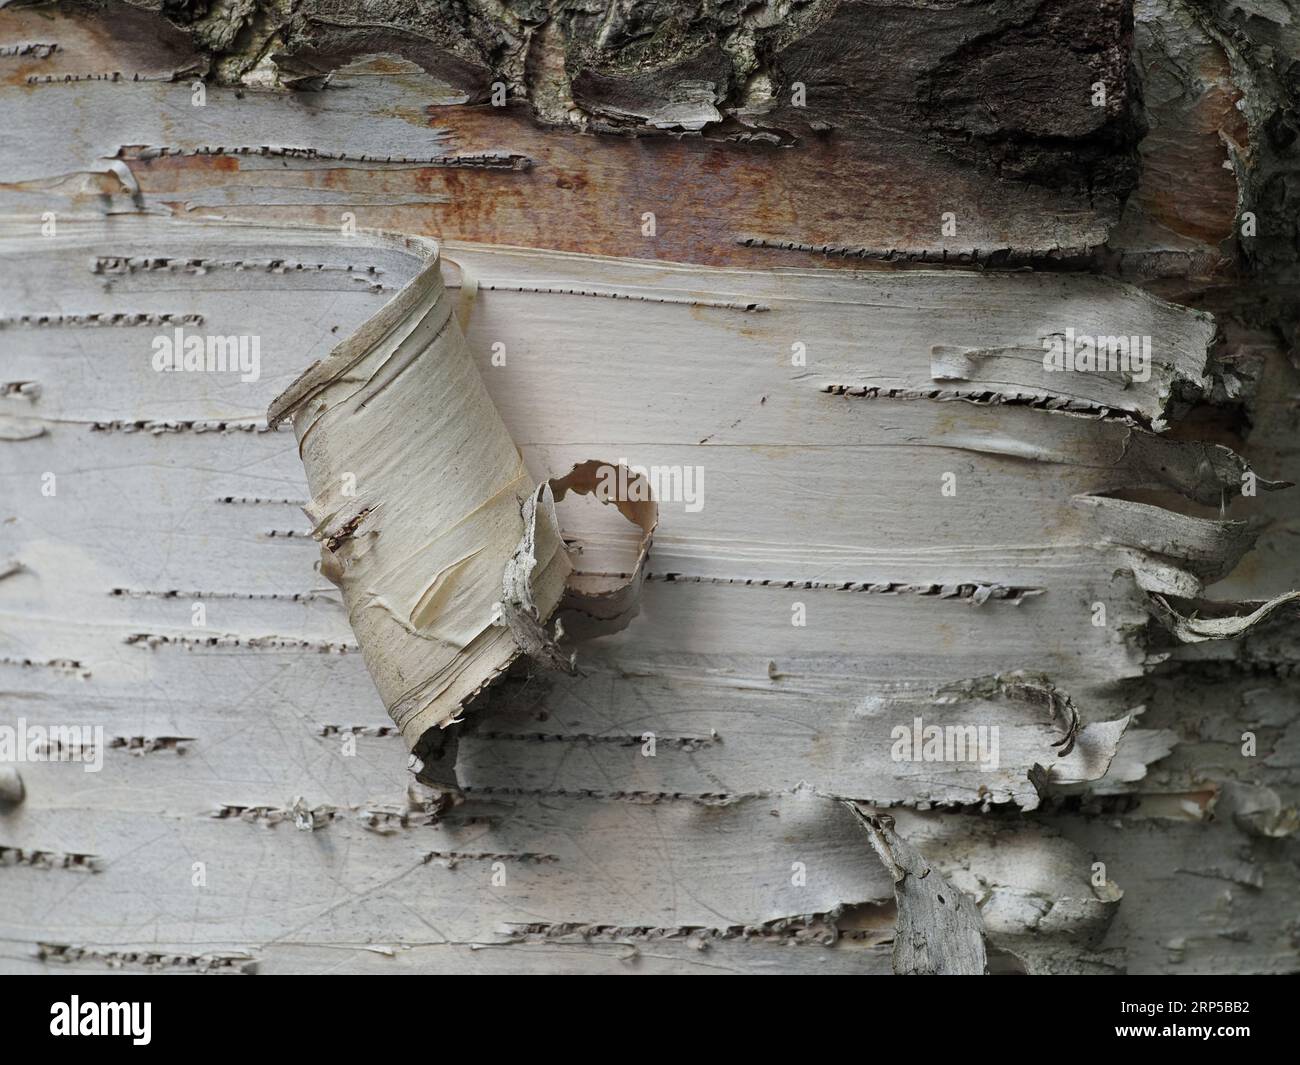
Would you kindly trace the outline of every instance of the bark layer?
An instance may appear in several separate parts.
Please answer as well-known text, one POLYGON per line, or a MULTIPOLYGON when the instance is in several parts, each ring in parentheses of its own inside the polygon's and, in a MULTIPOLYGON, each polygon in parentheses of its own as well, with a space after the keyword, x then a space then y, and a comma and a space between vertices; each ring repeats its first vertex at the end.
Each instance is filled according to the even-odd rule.
MULTIPOLYGON (((0 101, 26 151, 0 158, 3 373, 0 377, 0 686, 9 722, 103 724, 103 770, 50 760, 24 763, 0 813, 3 968, 428 971, 884 971, 930 967, 951 943, 921 941, 906 866, 929 868, 959 917, 979 916, 990 972, 1293 972, 1296 802, 1295 492, 1296 373, 1289 361, 1293 262, 1294 7, 1166 0, 1118 3, 704 5, 416 7, 314 3, 8 6, 0 14, 0 101), (431 235, 442 242, 448 293, 475 291, 464 352, 534 485, 597 455, 664 470, 703 470, 703 508, 665 498, 634 628, 580 645, 581 675, 514 668, 475 704, 455 760, 461 790, 430 789, 412 777, 337 590, 312 567, 316 544, 298 509, 313 496, 290 435, 267 424, 267 404, 401 292, 413 267, 369 230, 431 235), (1148 380, 1044 372, 1043 342, 1063 329, 1153 337, 1148 380), (153 373, 149 341, 177 330, 262 338, 262 377, 153 373), (315 251, 214 245, 209 215, 266 226, 310 221, 335 233, 315 251), (976 760, 925 760, 926 725, 971 729, 976 760), (893 859, 882 863, 843 801, 863 804, 893 859), (82 878, 51 924, 50 882, 82 878), (194 860, 223 872, 220 892, 194 882, 194 860), (980 736, 999 736, 997 768, 979 765, 980 736)), ((633 568, 642 531, 572 495, 555 509, 582 593, 598 594, 633 568)))

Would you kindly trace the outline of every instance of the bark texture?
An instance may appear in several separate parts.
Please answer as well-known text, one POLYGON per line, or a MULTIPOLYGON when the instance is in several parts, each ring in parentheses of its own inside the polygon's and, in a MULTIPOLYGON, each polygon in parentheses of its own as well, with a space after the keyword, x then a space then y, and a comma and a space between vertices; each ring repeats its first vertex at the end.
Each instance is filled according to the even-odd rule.
MULTIPOLYGON (((0 485, 0 723, 102 725, 102 771, 47 758, 1 768, 0 969, 421 972, 1295 972, 1300 651, 1294 628, 1296 481, 1297 26, 1293 0, 1010 0, 1006 3, 369 2, 249 0, 0 7, 0 485), (640 615, 617 635, 571 641, 576 674, 518 664, 501 627, 495 677, 450 728, 402 730, 388 713, 416 667, 403 660, 382 697, 367 671, 356 598, 330 580, 329 555, 354 557, 379 538, 420 549, 422 508, 487 439, 473 432, 435 460, 424 431, 471 391, 543 518, 549 481, 562 542, 544 524, 516 557, 521 574, 543 541, 571 558, 572 638, 595 597, 632 577, 640 615), (266 410, 314 362, 380 333, 393 349, 330 378, 385 432, 313 439, 310 401, 294 434, 266 410), (704 506, 666 497, 637 527, 558 478, 592 459, 701 474, 704 506), (261 376, 153 372, 149 342, 175 331, 260 337, 261 376), (1045 371, 1044 344, 1063 331, 1153 338, 1150 377, 1045 371), (387 357, 418 348, 375 328, 423 275, 439 318, 464 329, 456 364, 387 357), (898 756, 922 722, 997 737, 997 762, 898 756), (362 497, 335 497, 355 446, 362 497), (436 238, 441 265, 407 242, 379 231, 436 238), (431 384, 435 369, 482 387, 431 384)), ((533 598, 457 548, 429 572, 401 572, 398 619, 420 640, 461 594, 474 627, 533 598)), ((503 506, 502 555, 533 524, 503 506)))

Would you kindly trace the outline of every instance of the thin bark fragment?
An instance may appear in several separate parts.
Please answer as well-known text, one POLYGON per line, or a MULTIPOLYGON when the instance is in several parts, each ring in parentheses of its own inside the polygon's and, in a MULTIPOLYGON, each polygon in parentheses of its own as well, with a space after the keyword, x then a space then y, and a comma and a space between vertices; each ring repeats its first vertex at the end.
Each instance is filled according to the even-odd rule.
POLYGON ((978 908, 970 897, 952 887, 913 846, 894 831, 894 819, 886 815, 867 815, 851 802, 843 803, 868 834, 873 848, 893 879, 898 914, 893 953, 893 971, 899 975, 984 975, 988 969, 983 924, 978 908))

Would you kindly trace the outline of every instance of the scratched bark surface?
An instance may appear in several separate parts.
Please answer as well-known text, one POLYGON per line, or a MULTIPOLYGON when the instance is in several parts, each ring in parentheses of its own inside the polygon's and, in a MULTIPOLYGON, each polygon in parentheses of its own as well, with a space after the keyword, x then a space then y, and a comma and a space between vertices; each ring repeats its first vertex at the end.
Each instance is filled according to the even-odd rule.
MULTIPOLYGON (((954 966, 990 973, 1293 972, 1297 966, 1297 563, 1295 319, 1294 4, 1164 0, 915 6, 821 0, 786 6, 545 4, 454 18, 448 5, 9 4, 0 10, 0 519, 0 721, 102 724, 103 769, 33 761, 0 778, 0 967, 6 971, 880 973, 934 967, 978 920, 985 953, 954 966), (452 792, 415 777, 302 509, 314 496, 289 427, 267 425, 269 404, 385 309, 428 261, 379 230, 433 237, 484 398, 519 451, 526 490, 591 458, 703 471, 703 508, 663 498, 635 622, 621 633, 578 642, 575 675, 515 664, 464 715, 452 792), (1043 339, 1065 330, 1154 338, 1151 378, 1044 372, 1043 339), (174 331, 261 337, 261 377, 152 371, 149 342, 174 331), (998 763, 895 758, 895 737, 924 721, 998 736, 998 763), (880 856, 844 801, 896 834, 880 856), (959 922, 934 924, 940 893, 959 922), (328 227, 294 241, 281 224, 328 227)), ((555 507, 578 591, 598 592, 631 570, 643 530, 572 492, 555 507)))

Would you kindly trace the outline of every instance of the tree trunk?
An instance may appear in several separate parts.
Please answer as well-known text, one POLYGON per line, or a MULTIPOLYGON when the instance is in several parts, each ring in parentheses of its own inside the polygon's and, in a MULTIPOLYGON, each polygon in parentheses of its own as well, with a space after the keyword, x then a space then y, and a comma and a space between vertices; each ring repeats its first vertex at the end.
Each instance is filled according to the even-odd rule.
POLYGON ((103 0, 0 8, 0 108, 12 133, 0 158, 0 760, 0 971, 196 967, 267 972, 1292 972, 1297 962, 1297 643, 1296 458, 1298 4, 1293 0, 1019 0, 918 5, 849 0, 740 4, 319 0, 103 0), (615 508, 597 507, 601 477, 622 471, 615 508), (83 878, 52 913, 51 881, 83 878))

